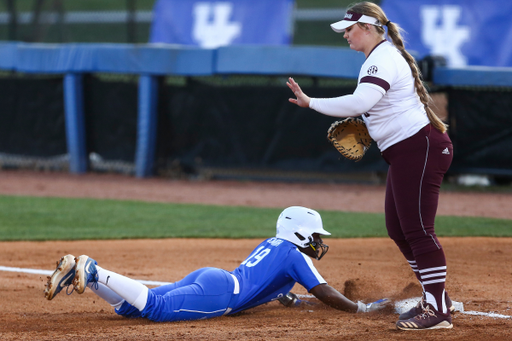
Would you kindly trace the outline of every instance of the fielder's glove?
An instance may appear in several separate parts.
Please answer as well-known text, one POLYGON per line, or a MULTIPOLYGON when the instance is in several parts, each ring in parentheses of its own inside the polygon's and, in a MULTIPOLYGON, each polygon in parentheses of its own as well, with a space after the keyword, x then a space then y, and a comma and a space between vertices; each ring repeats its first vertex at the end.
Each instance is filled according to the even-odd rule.
POLYGON ((290 292, 285 295, 279 298, 278 301, 282 304, 287 307, 291 307, 300 305, 302 301, 297 297, 297 295, 290 292))
POLYGON ((364 155, 371 145, 372 140, 368 132, 366 125, 362 119, 350 117, 341 121, 337 121, 332 124, 328 130, 327 138, 343 156, 351 160, 357 161, 361 160, 364 155))
POLYGON ((365 313, 377 311, 381 310, 387 307, 391 302, 389 299, 385 298, 383 299, 377 300, 377 301, 366 304, 360 301, 357 302, 358 306, 357 314, 358 313, 365 313))

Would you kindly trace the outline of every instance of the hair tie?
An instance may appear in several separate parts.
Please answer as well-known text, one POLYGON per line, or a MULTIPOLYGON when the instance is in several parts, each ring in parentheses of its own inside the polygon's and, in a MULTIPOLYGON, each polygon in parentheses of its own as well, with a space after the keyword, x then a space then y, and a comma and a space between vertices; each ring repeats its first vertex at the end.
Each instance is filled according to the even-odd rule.
POLYGON ((386 26, 388 26, 391 22, 388 20, 385 25, 386 26))

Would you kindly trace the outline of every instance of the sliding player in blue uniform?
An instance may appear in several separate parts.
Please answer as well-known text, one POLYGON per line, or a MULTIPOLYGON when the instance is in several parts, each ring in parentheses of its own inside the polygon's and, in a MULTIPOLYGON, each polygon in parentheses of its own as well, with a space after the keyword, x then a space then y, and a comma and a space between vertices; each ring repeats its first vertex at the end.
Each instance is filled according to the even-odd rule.
POLYGON ((390 302, 386 299, 367 304, 360 302, 352 302, 335 289, 328 285, 313 264, 311 258, 319 260, 328 252, 328 246, 323 243, 320 235, 331 235, 323 227, 322 221, 318 212, 304 207, 293 206, 284 210, 278 218, 276 237, 267 239, 257 246, 254 250, 235 270, 230 272, 222 269, 209 267, 196 270, 177 282, 150 289, 137 281, 100 267, 95 260, 85 255, 75 258, 71 254, 62 258, 55 271, 49 279, 45 293, 46 298, 50 300, 66 286, 73 285, 75 290, 80 294, 88 287, 114 307, 117 314, 128 317, 144 317, 154 321, 174 321, 203 319, 236 313, 278 299, 284 304, 296 298, 290 291, 297 281, 322 302, 337 309, 352 312, 368 312, 382 309, 390 302))

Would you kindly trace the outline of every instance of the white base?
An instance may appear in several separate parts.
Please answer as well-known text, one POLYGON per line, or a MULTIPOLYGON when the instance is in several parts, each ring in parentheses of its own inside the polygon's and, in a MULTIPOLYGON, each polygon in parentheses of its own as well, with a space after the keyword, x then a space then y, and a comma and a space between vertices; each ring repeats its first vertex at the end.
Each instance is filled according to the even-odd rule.
MULTIPOLYGON (((411 298, 402 300, 395 303, 395 309, 396 313, 401 314, 409 310, 415 306, 417 305, 417 304, 421 299, 421 297, 417 297, 415 298, 411 298)), ((452 300, 452 303, 455 308, 455 311, 464 312, 464 307, 462 302, 457 302, 452 300)))

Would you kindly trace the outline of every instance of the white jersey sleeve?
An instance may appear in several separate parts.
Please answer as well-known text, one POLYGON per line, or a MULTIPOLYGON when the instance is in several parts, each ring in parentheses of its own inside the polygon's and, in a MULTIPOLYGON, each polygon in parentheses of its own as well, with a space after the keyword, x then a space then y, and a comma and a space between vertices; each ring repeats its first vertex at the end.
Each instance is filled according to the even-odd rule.
POLYGON ((414 81, 410 67, 400 52, 389 42, 384 40, 374 48, 362 66, 358 79, 358 85, 353 94, 332 98, 312 98, 310 104, 311 108, 323 114, 336 117, 353 117, 362 115, 371 136, 376 142, 381 151, 413 135, 430 122, 424 108, 416 92, 414 81))
POLYGON ((383 93, 382 97, 373 107, 366 111, 363 117, 369 131, 370 136, 375 140, 380 150, 383 151, 389 147, 413 135, 430 122, 424 108, 417 94, 411 69, 407 62, 398 49, 387 41, 382 41, 370 54, 362 66, 359 77, 359 85, 366 84, 383 93))
POLYGON ((357 87, 353 94, 332 98, 311 98, 310 107, 311 108, 325 115, 337 117, 352 117, 359 116, 372 108, 382 98, 385 93, 378 88, 366 83, 360 83, 357 87))

